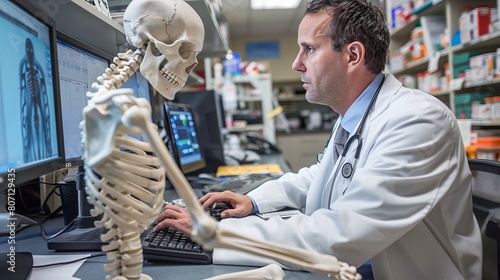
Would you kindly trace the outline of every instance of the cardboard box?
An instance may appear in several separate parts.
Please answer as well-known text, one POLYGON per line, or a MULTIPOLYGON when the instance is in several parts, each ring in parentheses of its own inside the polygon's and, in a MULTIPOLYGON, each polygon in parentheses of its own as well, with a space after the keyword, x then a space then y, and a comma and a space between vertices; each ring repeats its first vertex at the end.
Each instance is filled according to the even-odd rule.
POLYGON ((500 48, 497 48, 496 55, 496 77, 499 77, 500 79, 500 48))
POLYGON ((470 86, 479 84, 484 83, 488 81, 492 81, 493 79, 493 70, 487 66, 479 66, 465 70, 465 86, 470 86))
POLYGON ((397 72, 403 70, 405 65, 403 55, 402 53, 398 51, 398 52, 395 53, 390 55, 389 63, 390 71, 393 72, 397 72))
POLYGON ((462 44, 469 42, 478 38, 483 35, 487 34, 490 30, 491 16, 491 7, 479 7, 464 13, 460 16, 459 21, 459 25, 461 41, 462 44))
POLYGON ((471 119, 472 115, 472 106, 471 106, 473 102, 479 102, 480 104, 484 104, 484 98, 492 96, 492 94, 487 92, 483 93, 478 93, 473 92, 469 93, 457 94, 454 96, 455 110, 455 114, 458 119, 466 118, 467 119, 471 119))
POLYGON ((476 56, 471 57, 469 61, 470 63, 470 67, 472 68, 482 66, 487 66, 491 68, 491 71, 493 71, 494 62, 496 53, 494 52, 490 52, 492 53, 487 53, 476 56))

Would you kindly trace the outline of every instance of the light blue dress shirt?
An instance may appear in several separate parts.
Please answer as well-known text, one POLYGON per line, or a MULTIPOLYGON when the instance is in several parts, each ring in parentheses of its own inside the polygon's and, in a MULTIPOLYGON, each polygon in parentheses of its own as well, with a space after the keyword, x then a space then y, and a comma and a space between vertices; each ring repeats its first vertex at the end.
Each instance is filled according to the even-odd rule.
POLYGON ((368 86, 348 109, 344 116, 340 116, 341 126, 351 135, 362 118, 366 111, 372 98, 373 97, 383 78, 384 74, 381 72, 376 76, 368 86))

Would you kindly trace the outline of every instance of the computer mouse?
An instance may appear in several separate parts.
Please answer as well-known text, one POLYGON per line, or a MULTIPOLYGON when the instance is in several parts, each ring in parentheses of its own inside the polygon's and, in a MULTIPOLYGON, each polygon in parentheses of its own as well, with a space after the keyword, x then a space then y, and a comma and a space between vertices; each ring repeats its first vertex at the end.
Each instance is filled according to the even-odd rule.
POLYGON ((210 209, 210 215, 214 217, 216 219, 220 221, 221 219, 220 215, 223 211, 227 209, 231 209, 232 207, 229 203, 223 202, 217 202, 213 204, 210 209))
POLYGON ((219 179, 215 176, 211 174, 207 173, 200 173, 199 175, 198 173, 198 178, 203 179, 209 179, 216 180, 218 181, 219 179))

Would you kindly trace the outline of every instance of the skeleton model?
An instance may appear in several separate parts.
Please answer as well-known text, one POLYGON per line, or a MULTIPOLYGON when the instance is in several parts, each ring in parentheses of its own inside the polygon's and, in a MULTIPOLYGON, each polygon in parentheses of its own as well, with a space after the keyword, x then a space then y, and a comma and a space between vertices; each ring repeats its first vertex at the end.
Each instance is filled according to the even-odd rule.
MULTIPOLYGON (((186 204, 193 223, 192 239, 209 251, 216 247, 231 248, 274 259, 278 262, 336 279, 361 279, 355 268, 339 261, 333 256, 319 254, 300 249, 259 241, 227 231, 219 229, 215 220, 208 216, 201 207, 195 194, 158 135, 157 128, 149 121, 150 105, 145 100, 132 97, 130 89, 119 89, 128 78, 138 69, 155 88, 167 99, 173 99, 177 91, 184 86, 188 75, 197 63, 196 55, 201 51, 204 37, 203 23, 194 10, 182 0, 133 0, 124 13, 124 29, 128 42, 137 48, 136 52, 129 51, 116 57, 112 64, 93 86, 98 92, 89 94, 93 97, 84 111, 84 119, 82 123, 85 152, 86 190, 90 201, 94 206, 93 215, 103 214, 103 219, 95 224, 110 230, 101 239, 111 243, 102 248, 114 262, 104 267, 108 270, 115 269, 114 273, 106 279, 150 279, 148 275, 141 274, 143 262, 140 235, 144 228, 156 217, 163 205, 164 173, 186 204), (149 143, 125 136, 139 133, 146 137, 149 143), (158 157, 150 156, 152 151, 158 157)), ((219 276, 210 279, 283 279, 284 273, 278 265, 270 265, 263 268, 240 273, 219 276)))
POLYGON ((52 155, 50 132, 50 115, 43 69, 36 59, 33 44, 28 37, 25 44, 26 54, 20 64, 21 113, 23 145, 23 157, 26 162, 45 158, 52 155))

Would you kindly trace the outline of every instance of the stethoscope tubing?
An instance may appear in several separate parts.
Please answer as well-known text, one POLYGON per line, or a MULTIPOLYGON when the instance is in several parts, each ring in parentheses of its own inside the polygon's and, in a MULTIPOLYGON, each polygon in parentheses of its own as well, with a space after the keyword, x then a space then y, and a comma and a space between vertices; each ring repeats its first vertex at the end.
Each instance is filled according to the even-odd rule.
MULTIPOLYGON (((376 101, 388 74, 384 74, 381 82, 371 99, 369 104, 360 121, 358 125, 354 134, 349 137, 346 143, 342 152, 337 160, 335 164, 335 170, 333 178, 332 185, 330 189, 328 203, 328 208, 330 207, 332 194, 337 177, 340 169, 342 172, 342 176, 346 180, 350 178, 354 172, 359 158, 363 142, 362 135, 366 120, 376 101), (354 157, 354 163, 346 162, 346 156, 351 146, 354 141, 357 141, 356 151, 354 157)), ((347 187, 342 192, 342 194, 345 194, 347 187)))
POLYGON ((355 158, 355 159, 359 159, 359 157, 362 145, 362 137, 361 135, 363 131, 365 124, 367 118, 372 108, 378 97, 380 91, 384 83, 386 78, 386 74, 384 74, 384 75, 381 82, 378 87, 371 99, 369 104, 354 134, 350 137, 348 139, 346 142, 344 149, 341 155, 341 157, 345 157, 353 141, 356 140, 358 141, 358 145, 356 149, 355 158))

